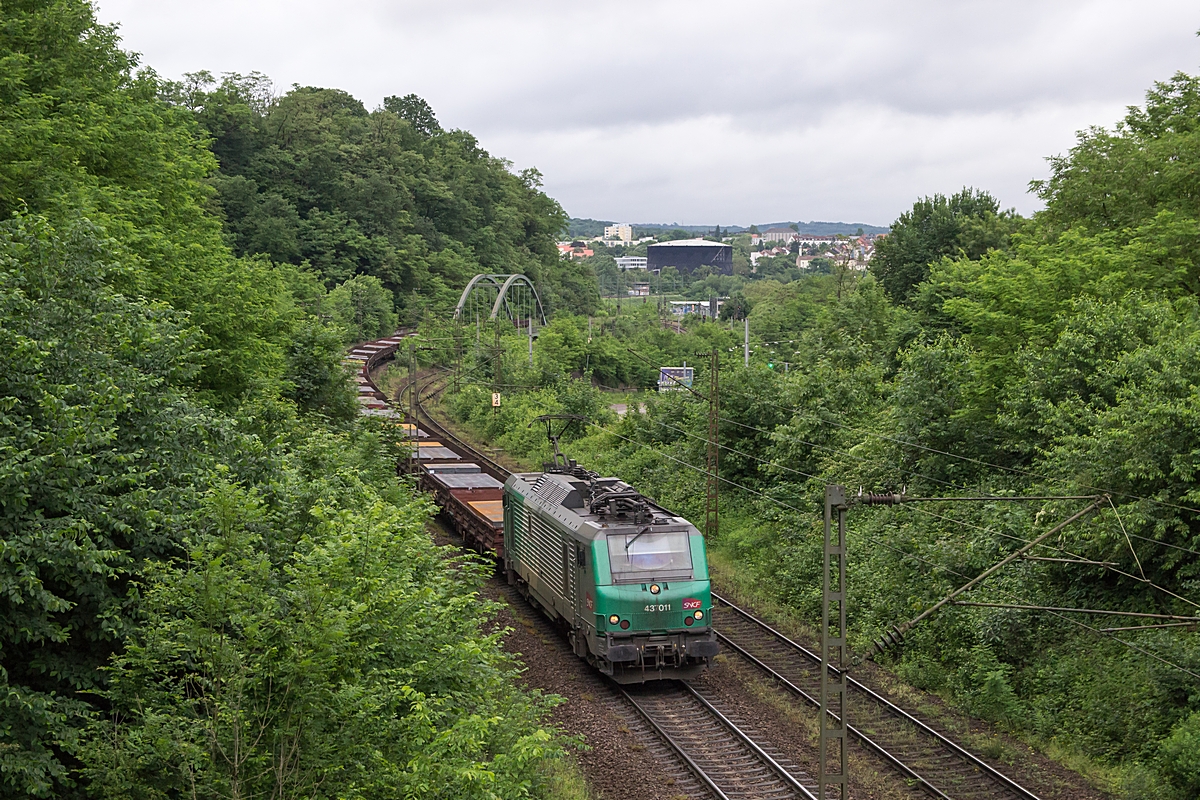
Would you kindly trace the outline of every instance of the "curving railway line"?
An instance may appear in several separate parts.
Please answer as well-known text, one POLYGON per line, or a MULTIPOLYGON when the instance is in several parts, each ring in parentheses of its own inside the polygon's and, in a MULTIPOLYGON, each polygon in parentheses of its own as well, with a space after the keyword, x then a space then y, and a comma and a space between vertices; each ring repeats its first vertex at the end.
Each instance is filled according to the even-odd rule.
MULTIPOLYGON (((745 798, 815 798, 814 781, 779 754, 773 753, 717 706, 717 702, 692 685, 680 682, 649 688, 616 690, 636 713, 689 770, 712 797, 726 800, 745 798)), ((915 716, 902 709, 854 678, 850 678, 851 734, 860 744, 891 766, 905 783, 941 800, 1038 800, 1037 795, 915 716)), ((766 674, 804 706, 818 707, 820 657, 714 591, 714 629, 725 648, 766 674)), ((444 375, 438 374, 405 387, 401 393, 416 390, 417 420, 410 420, 477 463, 497 480, 505 480, 510 470, 454 435, 425 410, 424 401, 445 389, 437 385, 444 375)), ((369 361, 378 363, 375 350, 369 361)))

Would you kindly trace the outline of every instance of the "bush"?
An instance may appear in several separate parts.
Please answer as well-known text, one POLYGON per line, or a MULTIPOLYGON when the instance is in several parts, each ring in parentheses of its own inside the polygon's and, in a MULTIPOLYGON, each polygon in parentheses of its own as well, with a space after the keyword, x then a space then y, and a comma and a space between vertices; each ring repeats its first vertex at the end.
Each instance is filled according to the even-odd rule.
POLYGON ((1200 712, 1195 712, 1174 728, 1169 736, 1162 742, 1159 763, 1162 772, 1182 797, 1192 798, 1200 797, 1200 712))
POLYGON ((335 322, 346 332, 346 342, 360 342, 374 339, 391 334, 396 330, 397 321, 392 294, 377 277, 366 275, 359 275, 344 282, 331 291, 326 299, 325 306, 335 322))
MULTIPOLYGON (((353 460, 363 456, 356 440, 317 434, 300 449, 330 478, 313 477, 322 497, 310 508, 276 509, 255 491, 220 482, 207 495, 185 559, 152 565, 140 587, 144 622, 107 671, 112 683, 103 693, 113 712, 92 727, 82 753, 93 792, 101 797, 276 796, 522 798, 539 786, 543 762, 563 752, 553 734, 538 725, 548 703, 514 688, 515 665, 498 647, 499 632, 483 633, 493 607, 473 594, 486 568, 450 564, 429 541, 423 527, 431 509, 425 501, 397 493, 391 503, 358 479, 353 460), (280 539, 279 528, 299 535, 293 548, 280 539)), ((279 475, 277 491, 313 491, 302 475, 279 475)))

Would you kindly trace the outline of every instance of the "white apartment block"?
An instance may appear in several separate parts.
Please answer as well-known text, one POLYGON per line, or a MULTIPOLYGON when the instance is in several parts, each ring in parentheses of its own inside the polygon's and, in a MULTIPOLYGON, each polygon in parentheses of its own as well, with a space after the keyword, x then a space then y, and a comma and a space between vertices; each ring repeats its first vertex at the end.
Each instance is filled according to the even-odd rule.
POLYGON ((627 224, 616 224, 604 227, 604 239, 611 240, 619 240, 626 243, 632 242, 633 235, 632 226, 627 224))
POLYGON ((641 270, 646 270, 648 261, 647 257, 630 256, 622 256, 614 259, 618 268, 622 270, 630 270, 634 269, 641 270))

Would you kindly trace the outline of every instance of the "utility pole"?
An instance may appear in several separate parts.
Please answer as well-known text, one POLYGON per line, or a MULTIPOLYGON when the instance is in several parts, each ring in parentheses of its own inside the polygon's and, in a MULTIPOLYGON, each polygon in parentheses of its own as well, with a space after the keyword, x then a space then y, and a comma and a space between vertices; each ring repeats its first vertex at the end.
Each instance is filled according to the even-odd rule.
POLYGON ((533 333, 534 319, 531 312, 531 314, 527 321, 528 327, 529 362, 530 367, 532 367, 534 362, 533 359, 533 333))
POLYGON ((501 392, 502 374, 502 352, 500 321, 498 316, 494 326, 495 342, 494 348, 495 354, 495 359, 493 368, 495 392, 501 392))
POLYGON ((461 318, 455 319, 455 376, 454 380, 455 390, 457 391, 462 374, 463 358, 463 327, 461 318))
POLYGON ((749 343, 749 322, 748 316, 744 318, 744 364, 747 368, 749 365, 749 358, 750 354, 749 343))
POLYGON ((409 406, 410 466, 419 454, 414 450, 418 447, 417 434, 418 421, 417 416, 417 380, 416 341, 415 337, 409 337, 409 406))
POLYGON ((827 485, 825 499, 822 604, 819 740, 818 800, 848 799, 847 770, 847 696, 848 684, 846 670, 847 639, 846 632, 846 514, 848 506, 843 486, 827 485), (836 512, 836 527, 832 520, 836 512))
POLYGON ((705 526, 705 536, 708 541, 715 541, 719 534, 719 360, 718 349, 711 350, 710 361, 709 426, 707 448, 707 492, 705 526))

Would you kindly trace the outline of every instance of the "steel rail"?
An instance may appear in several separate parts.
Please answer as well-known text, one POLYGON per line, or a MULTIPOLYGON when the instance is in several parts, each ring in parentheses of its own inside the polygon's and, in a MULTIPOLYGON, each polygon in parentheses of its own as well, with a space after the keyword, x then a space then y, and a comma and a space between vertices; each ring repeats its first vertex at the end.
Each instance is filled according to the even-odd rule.
MULTIPOLYGON (((1010 791, 1027 800, 1040 800, 1040 798, 952 740, 896 705, 851 676, 846 676, 849 684, 856 690, 934 739, 1002 785, 1010 791)), ((758 626, 815 664, 820 664, 821 660, 817 654, 797 643, 745 610, 714 592, 712 598, 728 607, 744 619, 758 626)), ((856 730, 854 734, 870 747, 875 744, 856 730)), ((936 791, 942 797, 946 796, 922 778, 922 784, 936 791)), ((820 706, 811 696, 801 692, 804 697, 815 705, 820 706)), ((718 636, 730 644, 729 640, 718 632, 718 636)), ((837 670, 831 666, 830 670, 837 674, 837 670)), ((734 647, 742 652, 741 648, 734 647)), ((906 766, 906 771, 911 772, 906 766)))
MULTIPOLYGON (((862 743, 924 789, 942 800, 953 800, 897 757, 888 751, 855 726, 847 723, 847 729, 862 743)), ((769 675, 791 692, 801 697, 811 704, 819 708, 821 703, 764 662, 754 656, 724 635, 714 629, 714 633, 720 641, 769 675)), ((830 713, 834 718, 840 720, 840 716, 830 713)))
MULTIPOLYGON (((458 449, 463 451, 472 458, 480 462, 493 477, 504 481, 512 472, 467 443, 436 421, 430 413, 425 410, 422 400, 422 393, 436 381, 445 375, 434 375, 422 386, 418 386, 414 389, 417 393, 415 405, 419 419, 411 421, 419 427, 423 425, 438 436, 440 440, 452 441, 458 449), (424 416, 424 423, 420 420, 424 416)), ((414 386, 419 382, 414 381, 414 386)), ((444 390, 444 385, 439 391, 444 390)))
MULTIPOLYGON (((848 683, 891 713, 911 724, 1012 792, 1026 800, 1040 800, 1040 798, 956 743, 852 677, 847 676, 848 683)), ((435 375, 419 388, 416 405, 417 412, 425 421, 413 420, 414 424, 423 424, 442 439, 451 441, 460 449, 498 473, 494 477, 508 477, 510 471, 462 440, 436 421, 424 407, 421 395, 442 375, 435 375)), ((848 725, 850 732, 863 744, 939 800, 953 800, 901 760, 854 726, 848 725)), ((714 591, 712 598, 806 657, 809 661, 820 664, 819 656, 714 591)), ((819 707, 819 701, 722 634, 713 627, 720 640, 779 682, 789 691, 803 698, 812 705, 819 707)), ((625 690, 621 689, 622 693, 655 730, 683 759, 694 772, 700 769, 693 761, 625 690)), ((701 772, 696 775, 721 798, 728 797, 701 772)), ((800 785, 802 791, 809 797, 813 796, 800 785)), ((688 686, 701 702, 707 703, 688 686)), ((831 673, 840 674, 836 668, 831 667, 831 673)), ((411 391, 418 381, 406 389, 411 391)))
POLYGON ((682 686, 729 730, 747 746, 758 757, 766 763, 791 787, 812 800, 817 800, 812 793, 783 767, 779 764, 743 731, 738 727, 689 684, 684 682, 682 686))
POLYGON ((701 766, 692 759, 678 742, 654 719, 652 715, 625 690, 618 687, 621 694, 658 735, 663 742, 675 752, 699 780, 721 800, 731 800, 727 794, 719 787, 701 766))
MULTIPOLYGON (((789 787, 808 800, 817 800, 814 794, 768 754, 750 737, 686 682, 679 682, 679 686, 694 699, 717 721, 718 725, 743 745, 789 787)), ((660 737, 685 763, 702 782, 722 800, 731 800, 728 795, 704 769, 687 753, 686 748, 675 739, 634 696, 623 687, 618 686, 618 691, 638 712, 660 737)))

